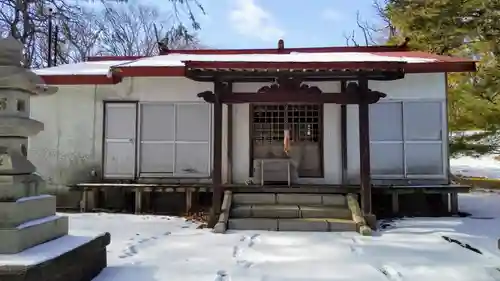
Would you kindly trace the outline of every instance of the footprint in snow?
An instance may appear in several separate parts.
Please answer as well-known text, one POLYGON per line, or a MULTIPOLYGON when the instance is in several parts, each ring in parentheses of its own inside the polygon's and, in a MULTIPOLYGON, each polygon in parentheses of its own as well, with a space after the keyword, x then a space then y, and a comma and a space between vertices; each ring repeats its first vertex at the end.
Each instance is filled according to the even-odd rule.
POLYGON ((249 244, 248 242, 248 247, 253 247, 256 242, 258 242, 260 234, 255 234, 251 236, 250 239, 249 244))
POLYGON ((362 254, 363 252, 364 251, 360 248, 355 246, 350 245, 352 246, 349 246, 352 253, 358 254, 362 254))
POLYGON ((253 266, 254 264, 255 263, 245 260, 239 260, 238 259, 237 264, 245 268, 249 268, 253 266))
POLYGON ((123 254, 118 257, 122 259, 124 258, 131 257, 137 254, 138 253, 137 249, 135 245, 132 245, 128 247, 123 251, 123 254))
POLYGON ((378 268, 379 271, 386 276, 389 280, 394 281, 402 281, 403 279, 403 275, 398 271, 392 267, 387 265, 383 265, 382 267, 378 268))
POLYGON ((146 242, 150 240, 151 239, 145 238, 142 239, 137 242, 140 244, 141 244, 146 242))
POLYGON ((216 281, 230 281, 231 279, 229 275, 226 271, 222 270, 218 270, 220 271, 217 271, 217 274, 215 279, 213 280, 216 281))
POLYGON ((233 252, 232 254, 233 258, 234 258, 238 257, 241 253, 241 250, 238 246, 234 246, 233 248, 233 252))

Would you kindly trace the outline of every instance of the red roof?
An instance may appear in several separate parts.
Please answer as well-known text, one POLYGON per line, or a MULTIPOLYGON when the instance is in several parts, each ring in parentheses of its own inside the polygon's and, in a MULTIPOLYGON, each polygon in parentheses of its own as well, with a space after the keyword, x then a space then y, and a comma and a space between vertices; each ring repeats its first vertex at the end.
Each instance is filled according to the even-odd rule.
POLYGON ((111 84, 119 82, 118 77, 182 76, 185 76, 185 68, 226 69, 355 69, 359 68, 374 69, 402 69, 407 73, 466 72, 472 72, 476 70, 475 61, 468 59, 437 55, 416 51, 408 51, 405 47, 393 46, 368 46, 366 47, 331 47, 309 48, 257 49, 247 49, 221 50, 215 49, 193 50, 172 50, 163 55, 153 57, 133 56, 105 56, 88 58, 88 67, 100 61, 122 61, 123 63, 112 65, 109 70, 103 69, 89 73, 89 71, 74 71, 67 73, 62 66, 58 66, 61 70, 59 74, 56 67, 47 70, 43 69, 39 73, 45 80, 47 84, 111 84))

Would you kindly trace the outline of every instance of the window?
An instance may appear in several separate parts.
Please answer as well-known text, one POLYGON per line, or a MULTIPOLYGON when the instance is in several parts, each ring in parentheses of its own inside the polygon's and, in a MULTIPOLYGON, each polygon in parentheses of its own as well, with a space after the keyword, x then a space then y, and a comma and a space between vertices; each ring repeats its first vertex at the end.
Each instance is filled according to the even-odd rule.
POLYGON ((404 175, 404 145, 403 136, 402 103, 378 103, 370 105, 370 127, 371 149, 372 174, 377 175, 404 175))
POLYGON ((7 109, 7 98, 3 97, 1 98, 0 99, 0 111, 2 111, 7 109))
POLYGON ((293 104, 287 105, 281 104, 252 105, 251 128, 251 142, 253 154, 251 160, 261 158, 276 158, 285 157, 283 146, 285 128, 290 131, 290 151, 288 155, 298 163, 298 177, 321 177, 323 173, 322 163, 323 157, 321 151, 323 138, 322 131, 322 112, 323 106, 318 104, 293 104))
POLYGON ((25 100, 18 99, 17 102, 17 111, 21 112, 25 112, 26 110, 26 104, 25 100))
POLYGON ((407 174, 412 175, 438 175, 443 174, 443 149, 442 136, 443 125, 442 102, 406 102, 404 105, 404 113, 406 153, 406 160, 407 174))
POLYGON ((205 103, 145 103, 141 105, 140 138, 140 172, 142 176, 166 176, 205 177, 210 174, 211 166, 210 150, 211 146, 211 114, 210 105, 205 103))
POLYGON ((21 154, 26 157, 27 157, 27 153, 28 154, 26 145, 22 144, 21 145, 21 154))
POLYGON ((404 102, 383 102, 370 105, 370 131, 372 172, 373 176, 392 177, 421 176, 437 176, 444 175, 443 130, 443 101, 406 101, 404 102))

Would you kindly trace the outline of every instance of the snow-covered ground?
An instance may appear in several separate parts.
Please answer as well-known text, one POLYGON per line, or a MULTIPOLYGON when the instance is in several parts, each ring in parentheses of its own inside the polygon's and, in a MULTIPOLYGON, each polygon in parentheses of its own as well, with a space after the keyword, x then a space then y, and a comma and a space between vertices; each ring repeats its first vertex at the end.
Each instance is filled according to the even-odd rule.
POLYGON ((457 175, 469 176, 474 177, 480 177, 493 178, 500 179, 500 161, 496 160, 495 157, 499 158, 499 155, 486 155, 479 157, 470 157, 466 156, 455 158, 450 159, 450 166, 451 172, 457 175))
MULTIPOLYGON (((198 224, 181 218, 160 216, 94 213, 78 214, 64 214, 70 217, 70 236, 38 246, 16 255, 0 255, 0 264, 36 263, 87 241, 83 234, 91 236, 105 232, 111 232, 112 241, 108 248, 108 267, 93 281, 335 281, 362 280, 405 281, 437 280, 472 281, 500 281, 500 252, 497 241, 500 237, 500 192, 474 192, 459 196, 460 210, 472 215, 464 218, 410 218, 389 222, 380 222, 380 230, 372 237, 363 237, 356 233, 333 233, 244 231, 215 234, 208 229, 198 229, 198 224)), ((452 171, 463 175, 500 178, 500 164, 492 155, 479 158, 462 157, 451 161, 452 171)))
POLYGON ((213 234, 207 229, 197 229, 197 224, 181 218, 158 216, 142 216, 118 214, 69 214, 71 232, 111 232, 112 242, 108 249, 109 266, 94 281, 226 281, 315 281, 352 280, 419 281, 423 280, 488 281, 500 280, 500 251, 497 247, 497 240, 500 236, 500 193, 473 193, 460 196, 460 209, 473 215, 467 218, 430 218, 408 219, 383 224, 385 228, 373 237, 363 237, 355 233, 308 233, 252 231, 232 232, 225 234, 213 234), (443 235, 479 250, 481 254, 445 240, 443 235))

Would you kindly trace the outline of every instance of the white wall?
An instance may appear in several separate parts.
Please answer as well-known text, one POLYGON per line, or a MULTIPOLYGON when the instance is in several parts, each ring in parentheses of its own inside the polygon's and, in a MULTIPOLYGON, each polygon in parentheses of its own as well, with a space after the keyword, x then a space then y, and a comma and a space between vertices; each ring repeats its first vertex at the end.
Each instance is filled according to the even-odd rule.
MULTIPOLYGON (((433 73, 431 74, 407 74, 404 79, 393 81, 369 81, 369 87, 373 90, 380 91, 387 94, 387 98, 382 98, 380 102, 399 101, 434 100, 446 102, 446 78, 444 73, 433 73)), ((347 132, 348 154, 348 177, 351 182, 359 182, 359 130, 358 105, 347 105, 347 132)), ((448 160, 446 159, 445 165, 448 165, 448 160)))
MULTIPOLYGON (((213 83, 194 82, 185 78, 139 78, 127 79, 117 85, 99 85, 61 86, 59 92, 52 96, 33 98, 31 102, 31 117, 45 123, 45 130, 38 135, 31 138, 29 145, 29 158, 37 166, 40 173, 47 179, 50 188, 63 188, 67 184, 83 182, 90 178, 91 170, 101 171, 103 122, 103 100, 128 100, 176 102, 203 101, 195 95, 200 92, 213 89, 213 83)), ((405 100, 426 98, 445 100, 445 79, 443 74, 410 74, 403 80, 383 82, 371 81, 370 88, 389 94, 386 99, 405 100)), ((325 178, 301 179, 303 183, 322 183, 341 184, 340 117, 340 105, 328 104, 324 108, 324 162, 325 178)), ((232 169, 234 182, 241 183, 248 179, 249 167, 249 104, 238 104, 233 106, 233 150, 232 169)), ((349 175, 356 178, 359 173, 358 118, 356 105, 348 106, 348 160, 349 175)), ((233 87, 234 92, 253 92, 265 84, 260 83, 236 83, 233 87)), ((309 83, 320 87, 323 92, 340 92, 340 82, 309 83)), ((227 126, 223 125, 223 155, 227 155, 227 126)), ((224 105, 223 123, 227 123, 227 109, 224 105)), ((227 168, 226 158, 223 157, 223 170, 227 168)))
MULTIPOLYGON (((31 100, 31 117, 45 123, 45 130, 36 136, 30 138, 29 147, 29 159, 38 167, 38 171, 47 179, 48 187, 52 189, 66 189, 65 185, 89 180, 93 169, 100 173, 102 168, 103 104, 103 100, 118 100, 172 102, 204 102, 196 96, 200 92, 213 89, 213 83, 204 83, 194 82, 186 78, 141 78, 127 79, 117 85, 97 85, 61 86, 56 94, 46 97, 36 97, 31 100)), ((227 139, 227 129, 223 128, 223 134, 224 144, 227 139)), ((227 121, 227 110, 225 107, 224 116, 223 122, 227 121)), ((223 153, 227 153, 226 146, 223 146, 223 153)), ((222 168, 226 170, 226 162, 222 168)))

